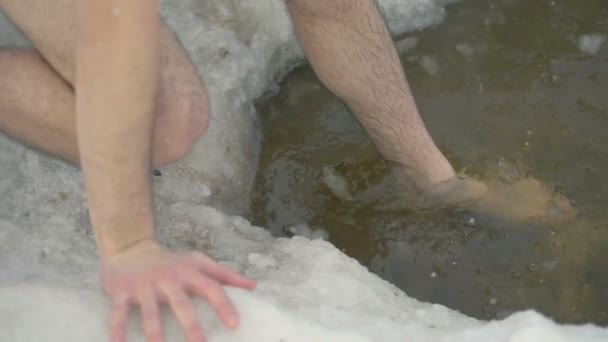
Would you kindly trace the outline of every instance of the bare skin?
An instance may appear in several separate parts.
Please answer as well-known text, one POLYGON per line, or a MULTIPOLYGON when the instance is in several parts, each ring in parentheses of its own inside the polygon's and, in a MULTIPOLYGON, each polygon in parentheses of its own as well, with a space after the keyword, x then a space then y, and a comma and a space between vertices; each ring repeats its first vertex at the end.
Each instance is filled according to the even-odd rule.
MULTIPOLYGON (((77 139, 74 89, 76 35, 75 8, 76 0, 60 0, 50 3, 40 0, 0 0, 0 6, 26 35, 34 42, 36 49, 0 49, 0 119, 0 130, 33 147, 75 164, 80 163, 77 139)), ((209 120, 208 99, 205 89, 183 48, 164 24, 160 26, 161 68, 153 136, 153 161, 155 166, 165 165, 180 158, 188 152, 190 146, 207 128, 209 120)))
POLYGON ((226 326, 233 329, 239 325, 238 313, 224 291, 222 284, 253 290, 255 283, 218 264, 202 253, 174 253, 163 248, 155 242, 149 175, 152 165, 161 165, 180 158, 206 128, 208 120, 206 93, 184 51, 167 29, 160 23, 156 1, 147 0, 117 1, 91 0, 78 2, 74 0, 0 0, 0 6, 35 44, 37 50, 7 50, 0 52, 0 129, 27 144, 71 162, 81 164, 85 177, 92 224, 102 262, 102 283, 113 305, 108 323, 111 341, 125 341, 126 319, 130 305, 141 306, 143 328, 147 341, 162 341, 163 337, 158 305, 165 303, 171 305, 188 341, 204 341, 204 333, 188 295, 204 297, 215 309, 226 326), (120 5, 120 16, 113 15, 116 5, 120 5))
MULTIPOLYGON (((207 127, 208 114, 206 93, 184 51, 158 18, 157 0, 55 0, 0 0, 0 6, 36 45, 36 50, 0 51, 0 130, 33 147, 80 165, 85 175, 91 219, 103 266, 103 285, 112 302, 109 331, 112 341, 124 341, 128 309, 133 304, 141 307, 143 327, 147 341, 163 341, 159 305, 166 302, 172 307, 188 341, 202 341, 205 335, 187 295, 193 294, 205 297, 216 310, 227 327, 236 328, 239 316, 220 285, 228 285, 252 289, 256 283, 218 265, 202 253, 177 254, 164 249, 154 241, 155 227, 149 176, 150 167, 179 159, 207 127)), ((479 181, 457 178, 452 167, 433 142, 420 117, 386 27, 372 0, 286 0, 300 41, 321 80, 349 106, 385 158, 399 165, 424 194, 444 204, 455 205, 471 202, 482 211, 510 217, 527 218, 538 215, 552 199, 551 194, 533 183, 522 186, 489 186, 479 181)))
POLYGON ((323 84, 345 102, 361 124, 384 158, 395 163, 409 179, 413 180, 422 196, 434 205, 464 206, 498 217, 513 220, 535 219, 546 214, 540 208, 549 208, 552 202, 559 205, 558 210, 569 214, 574 212, 571 205, 563 196, 556 200, 554 194, 544 186, 523 186, 521 185, 541 183, 533 179, 524 180, 519 184, 496 184, 468 178, 459 178, 450 164, 434 143, 420 116, 390 34, 374 0, 285 0, 298 37, 313 68, 323 84))

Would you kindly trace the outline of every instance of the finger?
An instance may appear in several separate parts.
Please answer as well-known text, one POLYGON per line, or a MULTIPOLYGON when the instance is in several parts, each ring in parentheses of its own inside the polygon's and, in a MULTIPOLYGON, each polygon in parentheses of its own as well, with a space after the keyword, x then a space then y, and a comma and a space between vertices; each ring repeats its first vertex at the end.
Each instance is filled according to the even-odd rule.
POLYGON ((205 340, 203 330, 200 324, 195 310, 190 299, 185 293, 182 288, 180 288, 176 282, 168 281, 160 284, 160 287, 167 299, 185 335, 187 341, 199 342, 205 340))
POLYGON ((128 300, 126 295, 119 295, 114 297, 112 301, 111 310, 109 318, 109 334, 111 342, 122 342, 126 341, 126 327, 129 308, 128 300))
POLYGON ((256 282, 241 275, 225 267, 220 265, 209 257, 201 253, 195 252, 194 251, 193 256, 197 262, 202 271, 210 277, 222 283, 223 284, 248 289, 254 289, 256 286, 256 282))
POLYGON ((189 290, 198 295, 204 297, 215 310, 226 327, 234 329, 238 327, 240 318, 233 304, 220 284, 214 280, 210 279, 199 273, 192 272, 187 274, 184 280, 189 290))
POLYGON ((159 310, 158 299, 152 289, 146 288, 138 291, 138 299, 140 306, 144 333, 147 342, 164 342, 162 327, 159 310))

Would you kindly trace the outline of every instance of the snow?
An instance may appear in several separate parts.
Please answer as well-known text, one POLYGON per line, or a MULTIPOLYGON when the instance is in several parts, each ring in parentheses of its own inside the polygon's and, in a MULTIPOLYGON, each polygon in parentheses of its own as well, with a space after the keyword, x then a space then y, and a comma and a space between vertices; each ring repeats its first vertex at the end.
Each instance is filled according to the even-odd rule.
POLYGON ((302 236, 307 238, 311 240, 315 240, 320 239, 326 240, 329 238, 329 234, 327 231, 318 228, 316 229, 311 228, 307 223, 301 223, 296 225, 287 227, 285 230, 289 236, 302 236))
MULTIPOLYGON (((516 313, 501 321, 483 322, 465 316, 442 306, 417 301, 376 276, 322 239, 311 240, 305 237, 275 238, 262 228, 255 227, 238 215, 247 207, 258 158, 260 139, 252 100, 274 89, 277 81, 292 68, 304 61, 302 51, 298 47, 282 2, 278 0, 166 0, 162 2, 162 16, 177 32, 204 79, 211 97, 213 113, 210 130, 183 161, 162 170, 162 177, 153 177, 159 240, 174 250, 197 249, 204 251, 222 263, 259 281, 259 288, 251 293, 235 289, 228 289, 243 318, 242 327, 236 332, 226 331, 205 303, 201 302, 196 307, 212 341, 396 341, 536 341, 540 339, 555 341, 602 341, 608 339, 608 330, 590 326, 560 326, 532 311, 516 313)), ((26 148, 0 134, 0 203, 0 341, 106 341, 107 303, 98 285, 99 264, 89 223, 81 175, 77 169, 26 148)), ((445 0, 386 0, 379 2, 395 35, 417 30, 439 23, 445 14, 445 0)), ((0 45, 26 45, 27 41, 0 15, 0 45)), ((169 341, 181 341, 181 335, 173 317, 166 312, 166 332, 169 341)), ((133 311, 129 341, 142 341, 137 315, 133 311)))

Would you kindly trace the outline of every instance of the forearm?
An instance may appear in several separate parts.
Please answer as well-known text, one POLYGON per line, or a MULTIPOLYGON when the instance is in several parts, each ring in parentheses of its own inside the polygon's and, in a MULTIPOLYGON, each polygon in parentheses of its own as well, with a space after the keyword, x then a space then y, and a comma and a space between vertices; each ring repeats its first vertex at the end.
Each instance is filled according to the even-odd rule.
POLYGON ((421 119, 407 82, 397 53, 386 26, 373 1, 369 0, 338 0, 332 3, 319 0, 311 0, 305 4, 301 1, 288 1, 290 12, 301 44, 313 68, 323 83, 347 104, 384 157, 405 167, 410 175, 422 189, 454 177, 454 170, 436 146, 421 119))
POLYGON ((153 0, 106 1, 100 0, 78 0, 78 34, 76 70, 76 100, 78 141, 82 168, 85 176, 91 220, 101 255, 109 255, 143 239, 153 238, 154 225, 149 174, 151 163, 151 150, 154 104, 157 88, 159 64, 158 39, 159 24, 157 1, 153 0))

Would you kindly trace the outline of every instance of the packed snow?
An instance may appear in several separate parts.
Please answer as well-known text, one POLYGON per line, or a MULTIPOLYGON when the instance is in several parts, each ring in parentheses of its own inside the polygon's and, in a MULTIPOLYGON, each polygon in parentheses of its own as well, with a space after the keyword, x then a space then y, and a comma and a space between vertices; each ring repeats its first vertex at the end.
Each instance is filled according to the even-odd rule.
MULTIPOLYGON (((201 249, 222 263, 259 281, 259 288, 253 293, 228 288, 243 318, 242 326, 235 333, 224 330, 205 302, 198 303, 198 312, 212 341, 434 341, 608 341, 608 330, 592 326, 560 326, 532 311, 516 313, 501 321, 485 322, 470 318, 442 306, 417 301, 375 275, 322 239, 312 240, 306 237, 274 238, 266 230, 254 226, 238 215, 247 207, 259 151, 260 137, 251 101, 276 87, 277 81, 293 67, 304 61, 281 0, 166 0, 162 2, 162 15, 182 40, 205 81, 212 100, 213 115, 210 130, 183 161, 162 170, 154 179, 159 240, 172 249, 201 249)), ((0 341, 106 341, 107 302, 98 285, 99 264, 89 223, 81 175, 77 169, 38 153, 0 135, 0 205, 0 341)), ((380 4, 394 34, 409 32, 440 23, 445 14, 446 0, 381 0, 380 4)), ((4 17, 0 16, 0 46, 28 44, 4 17)), ((167 341, 183 340, 172 316, 165 312, 167 341)), ((135 310, 130 325, 130 342, 143 340, 135 310)))

